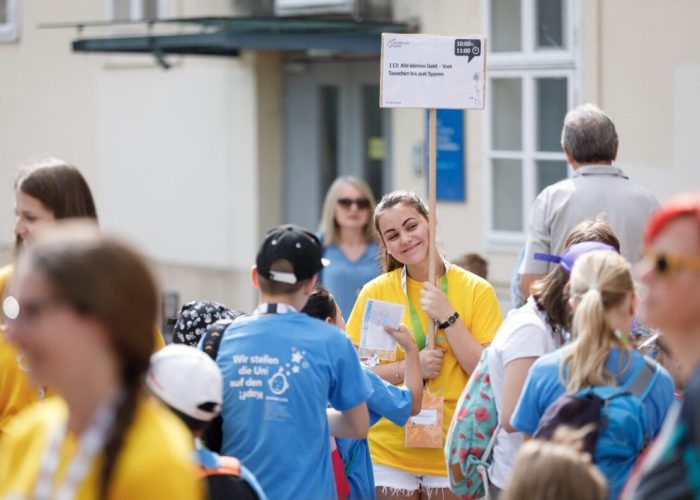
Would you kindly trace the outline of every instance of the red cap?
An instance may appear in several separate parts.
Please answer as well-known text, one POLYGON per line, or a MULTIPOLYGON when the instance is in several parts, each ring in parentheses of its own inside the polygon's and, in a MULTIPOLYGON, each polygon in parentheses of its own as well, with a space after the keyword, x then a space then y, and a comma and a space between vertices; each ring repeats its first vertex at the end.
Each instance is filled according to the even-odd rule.
POLYGON ((698 230, 700 234, 700 192, 688 193, 675 196, 659 209, 652 217, 647 225, 644 240, 647 245, 651 244, 658 235, 667 224, 678 217, 686 215, 695 216, 698 222, 698 230))

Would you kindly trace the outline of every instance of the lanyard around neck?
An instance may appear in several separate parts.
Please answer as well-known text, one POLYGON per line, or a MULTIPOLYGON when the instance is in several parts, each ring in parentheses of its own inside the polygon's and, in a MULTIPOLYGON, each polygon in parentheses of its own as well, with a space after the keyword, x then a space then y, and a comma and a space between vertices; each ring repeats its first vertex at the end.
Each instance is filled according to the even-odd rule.
MULTIPOLYGON (((401 282, 402 288, 408 307, 417 346, 419 350, 424 349, 426 344, 426 337, 423 329, 422 324, 417 312, 410 299, 407 292, 407 271, 406 266, 403 266, 401 277, 401 282)), ((448 273, 451 266, 448 262, 444 262, 445 268, 445 273, 438 285, 446 296, 448 292, 448 273)), ((431 321, 429 317, 427 321, 431 321)))
POLYGON ((255 315, 272 314, 284 314, 292 312, 297 312, 296 308, 290 305, 282 303, 261 303, 256 309, 254 313, 255 315))
POLYGON ((101 405, 97 410, 90 425, 81 435, 78 442, 77 453, 68 465, 62 482, 58 487, 56 495, 52 495, 53 485, 53 479, 60 465, 61 449, 67 434, 67 420, 48 429, 48 442, 40 464, 39 472, 32 497, 37 500, 53 499, 58 500, 74 500, 77 488, 87 475, 95 458, 105 445, 108 433, 112 427, 115 419, 115 405, 123 397, 120 390, 117 395, 101 405))

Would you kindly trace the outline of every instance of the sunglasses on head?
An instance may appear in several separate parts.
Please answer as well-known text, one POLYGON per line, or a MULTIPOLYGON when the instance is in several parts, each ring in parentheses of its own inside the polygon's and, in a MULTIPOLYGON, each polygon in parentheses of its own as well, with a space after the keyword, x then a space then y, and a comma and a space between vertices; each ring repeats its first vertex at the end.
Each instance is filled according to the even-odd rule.
POLYGON ((342 208, 349 209, 354 203, 358 209, 368 209, 370 206, 370 201, 366 198, 353 199, 347 198, 340 198, 337 202, 342 208))
POLYGON ((646 257, 653 265, 654 270, 661 275, 667 275, 672 273, 679 269, 683 269, 692 270, 700 272, 700 257, 668 254, 658 252, 646 251, 646 257))

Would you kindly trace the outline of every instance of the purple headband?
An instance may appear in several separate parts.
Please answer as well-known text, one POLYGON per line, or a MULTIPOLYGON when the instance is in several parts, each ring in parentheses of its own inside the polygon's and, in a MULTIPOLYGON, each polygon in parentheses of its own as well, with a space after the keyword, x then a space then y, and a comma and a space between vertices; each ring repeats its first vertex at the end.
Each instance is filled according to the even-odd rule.
POLYGON ((581 256, 589 252, 599 250, 611 251, 616 252, 616 249, 610 245, 596 241, 586 241, 571 245, 564 255, 560 256, 544 253, 535 253, 533 259, 558 264, 566 271, 570 273, 576 260, 581 256))

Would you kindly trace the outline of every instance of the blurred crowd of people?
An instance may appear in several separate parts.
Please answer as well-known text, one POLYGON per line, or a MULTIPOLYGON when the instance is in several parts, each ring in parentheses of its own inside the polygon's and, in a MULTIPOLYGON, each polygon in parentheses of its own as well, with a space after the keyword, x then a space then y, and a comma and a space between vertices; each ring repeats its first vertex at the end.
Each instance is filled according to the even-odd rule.
POLYGON ((451 498, 618 499, 693 498, 700 494, 700 205, 700 194, 682 194, 663 204, 614 165, 619 142, 613 121, 596 106, 583 105, 566 114, 561 143, 574 175, 545 189, 534 203, 526 244, 513 280, 515 308, 504 318, 483 257, 473 252, 451 262, 441 255, 429 261, 429 211, 418 194, 402 190, 384 194, 378 203, 365 181, 339 177, 327 191, 318 232, 287 224, 272 228, 261 241, 250 278, 260 300, 254 311, 237 311, 203 298, 184 304, 172 324, 172 343, 166 346, 159 328, 159 289, 144 257, 130 245, 101 231, 91 190, 77 168, 54 158, 22 169, 15 182, 16 238, 12 261, 0 271, 0 497, 11 499, 262 498, 420 499, 451 498), (372 306, 383 302, 404 306, 401 324, 383 326, 391 355, 366 355, 372 306), (437 280, 428 279, 434 264, 437 280))

